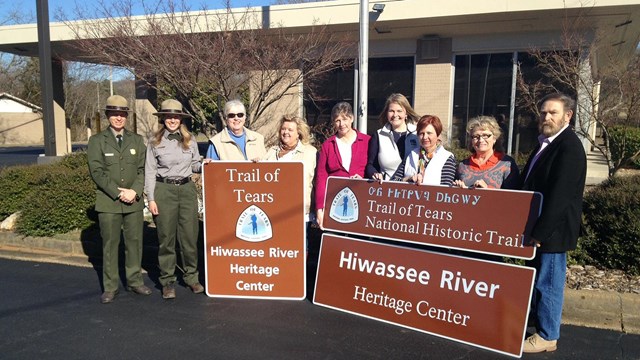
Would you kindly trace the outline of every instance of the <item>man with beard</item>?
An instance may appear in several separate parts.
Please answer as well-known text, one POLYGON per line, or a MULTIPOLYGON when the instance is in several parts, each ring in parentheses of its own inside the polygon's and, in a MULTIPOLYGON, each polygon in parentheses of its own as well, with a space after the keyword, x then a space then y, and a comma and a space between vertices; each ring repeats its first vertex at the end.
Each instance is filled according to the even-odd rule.
POLYGON ((586 156, 581 142, 569 125, 575 109, 575 101, 565 94, 554 93, 546 96, 540 101, 539 140, 540 144, 531 155, 523 171, 524 179, 521 189, 543 193, 542 211, 531 233, 532 240, 538 248, 536 255, 527 265, 535 267, 536 271, 535 287, 531 306, 532 320, 535 320, 536 333, 524 340, 524 353, 535 353, 556 350, 560 332, 566 270, 566 252, 576 248, 580 228, 583 194, 586 176, 586 156))

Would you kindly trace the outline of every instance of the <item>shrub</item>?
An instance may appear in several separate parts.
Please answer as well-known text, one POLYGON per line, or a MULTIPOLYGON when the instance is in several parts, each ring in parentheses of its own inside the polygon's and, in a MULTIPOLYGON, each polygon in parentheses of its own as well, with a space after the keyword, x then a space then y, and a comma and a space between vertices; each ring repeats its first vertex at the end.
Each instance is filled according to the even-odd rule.
POLYGON ((59 233, 63 233, 80 228, 86 228, 93 224, 93 210, 95 198, 95 186, 90 177, 88 170, 86 153, 79 152, 65 156, 59 163, 53 164, 11 167, 0 172, 0 207, 3 216, 7 216, 16 211, 21 211, 21 215, 17 223, 16 231, 25 235, 36 236, 48 236, 59 233))
MULTIPOLYGON (((620 126, 616 126, 609 129, 609 136, 612 160, 616 163, 622 159, 623 160, 631 156, 640 150, 640 128, 636 128, 620 126)), ((638 157, 629 166, 640 169, 640 157, 638 157)))
POLYGON ((38 166, 33 165, 31 166, 19 166, 4 168, 0 173, 0 220, 1 220, 20 210, 22 205, 32 190, 40 171, 38 166))
POLYGON ((593 265, 611 269, 619 269, 635 275, 640 274, 640 225, 640 176, 617 177, 611 178, 586 194, 583 208, 585 232, 581 239, 578 257, 585 261, 593 261, 593 265))
POLYGON ((78 151, 63 157, 59 164, 59 165, 73 170, 78 169, 85 169, 88 175, 87 155, 86 151, 78 151))

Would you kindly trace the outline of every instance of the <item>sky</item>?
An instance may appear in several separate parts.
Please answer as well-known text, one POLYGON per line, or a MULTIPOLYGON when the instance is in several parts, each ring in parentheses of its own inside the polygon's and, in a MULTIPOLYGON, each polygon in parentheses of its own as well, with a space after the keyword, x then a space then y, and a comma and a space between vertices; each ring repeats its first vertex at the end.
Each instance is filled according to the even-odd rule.
MULTIPOLYGON (((36 23, 36 0, 0 0, 0 24, 5 25, 16 23, 11 21, 7 23, 7 17, 13 13, 19 13, 21 19, 29 20, 31 21, 21 21, 19 22, 36 23)), ((50 17, 50 21, 56 21, 55 14, 61 11, 69 17, 73 17, 74 9, 77 1, 87 8, 91 14, 91 6, 95 6, 102 0, 48 0, 48 4, 50 17)), ((218 9, 226 7, 224 0, 176 0, 177 3, 184 1, 191 10, 196 10, 200 9, 204 6, 208 9, 218 9)), ((261 6, 269 5, 277 2, 273 0, 231 0, 232 7, 261 6)), ((159 0, 146 0, 150 4, 156 4, 159 0)), ((139 5, 137 14, 141 14, 143 8, 139 5)), ((103 0, 107 3, 111 3, 114 0, 103 0)), ((140 0, 131 0, 135 3, 140 3, 140 0)))

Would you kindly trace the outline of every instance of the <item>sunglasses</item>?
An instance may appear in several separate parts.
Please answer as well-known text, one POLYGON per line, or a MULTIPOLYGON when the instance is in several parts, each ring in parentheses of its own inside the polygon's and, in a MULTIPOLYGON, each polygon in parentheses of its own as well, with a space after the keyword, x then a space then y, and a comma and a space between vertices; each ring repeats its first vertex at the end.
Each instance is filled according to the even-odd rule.
POLYGON ((242 118, 246 115, 243 113, 229 113, 226 115, 227 119, 232 119, 237 117, 238 118, 242 118))

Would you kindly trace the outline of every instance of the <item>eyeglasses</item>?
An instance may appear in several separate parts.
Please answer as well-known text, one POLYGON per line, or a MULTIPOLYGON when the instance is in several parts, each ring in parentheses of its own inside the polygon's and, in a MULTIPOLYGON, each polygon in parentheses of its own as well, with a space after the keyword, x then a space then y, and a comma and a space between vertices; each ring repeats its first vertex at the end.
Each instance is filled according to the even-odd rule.
POLYGON ((226 115, 227 119, 232 119, 237 117, 238 118, 242 118, 246 115, 243 113, 229 113, 226 115))
POLYGON ((481 139, 482 138, 483 140, 487 140, 493 136, 492 134, 483 134, 479 135, 474 135, 470 137, 474 140, 472 141, 477 141, 481 139))

